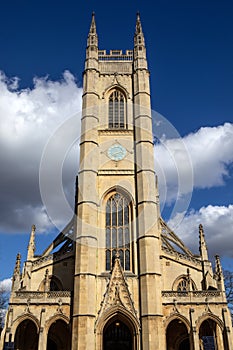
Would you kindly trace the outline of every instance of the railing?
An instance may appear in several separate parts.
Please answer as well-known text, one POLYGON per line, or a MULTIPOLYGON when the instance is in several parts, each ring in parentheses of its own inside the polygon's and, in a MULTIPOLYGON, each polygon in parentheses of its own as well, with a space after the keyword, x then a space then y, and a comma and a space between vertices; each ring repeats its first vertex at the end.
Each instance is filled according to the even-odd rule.
POLYGON ((162 291, 162 296, 164 304, 165 303, 170 303, 174 302, 174 300, 178 302, 191 302, 196 303, 194 302, 203 303, 214 301, 213 302, 217 300, 219 302, 226 302, 225 294, 221 291, 217 290, 213 290, 209 291, 210 290, 206 291, 184 291, 180 292, 176 291, 162 291))
POLYGON ((191 295, 194 297, 218 297, 222 295, 222 292, 220 291, 179 291, 162 291, 162 296, 166 296, 171 297, 169 296, 176 297, 186 297, 191 295))
POLYGON ((68 256, 73 255, 73 251, 71 250, 69 251, 63 252, 59 252, 59 251, 54 253, 39 257, 39 255, 36 260, 32 262, 33 267, 39 266, 44 263, 50 261, 57 261, 61 259, 65 256, 68 256))
POLYGON ((122 53, 122 50, 110 50, 110 53, 108 54, 107 55, 106 50, 99 50, 98 55, 99 60, 102 61, 132 61, 133 59, 133 51, 131 50, 127 50, 125 54, 122 53))
POLYGON ((49 291, 45 292, 35 291, 16 291, 14 295, 15 298, 24 299, 49 299, 66 298, 70 298, 71 296, 71 292, 69 291, 49 291))

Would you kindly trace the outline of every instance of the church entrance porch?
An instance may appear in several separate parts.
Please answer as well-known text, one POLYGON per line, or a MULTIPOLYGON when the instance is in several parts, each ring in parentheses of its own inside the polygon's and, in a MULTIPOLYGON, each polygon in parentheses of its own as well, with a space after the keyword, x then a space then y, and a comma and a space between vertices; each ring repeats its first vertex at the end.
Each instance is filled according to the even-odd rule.
POLYGON ((38 335, 37 328, 34 322, 28 319, 26 319, 19 324, 16 330, 14 348, 16 350, 37 350, 38 348, 38 335))
POLYGON ((169 323, 166 333, 166 339, 167 345, 166 349, 169 350, 190 350, 189 334, 186 325, 179 319, 175 319, 169 323))
POLYGON ((62 320, 55 320, 57 321, 53 322, 49 329, 47 340, 47 350, 69 350, 70 348, 70 333, 68 327, 68 325, 62 320))
POLYGON ((121 321, 117 319, 112 322, 105 327, 103 337, 104 350, 132 350, 132 335, 127 325, 126 325, 121 321))

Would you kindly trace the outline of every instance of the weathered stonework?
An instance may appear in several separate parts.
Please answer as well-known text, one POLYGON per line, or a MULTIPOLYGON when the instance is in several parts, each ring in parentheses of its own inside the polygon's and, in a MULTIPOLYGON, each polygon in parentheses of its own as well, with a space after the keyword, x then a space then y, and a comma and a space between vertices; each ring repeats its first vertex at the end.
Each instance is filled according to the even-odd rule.
POLYGON ((158 185, 154 169, 154 150, 152 128, 149 75, 147 64, 145 43, 140 20, 138 14, 133 51, 112 50, 108 53, 99 49, 94 15, 88 37, 83 84, 82 134, 80 144, 80 161, 74 218, 40 256, 35 256, 35 229, 33 225, 29 242, 27 259, 21 272, 20 254, 17 258, 9 307, 1 340, 1 349, 27 350, 31 349, 114 350, 118 349, 145 350, 157 349, 161 350, 206 349, 209 341, 209 349, 233 350, 231 318, 227 306, 220 260, 216 256, 216 267, 214 272, 209 260, 203 227, 199 227, 200 256, 194 255, 160 217, 158 185), (58 252, 53 251, 59 246, 58 252))

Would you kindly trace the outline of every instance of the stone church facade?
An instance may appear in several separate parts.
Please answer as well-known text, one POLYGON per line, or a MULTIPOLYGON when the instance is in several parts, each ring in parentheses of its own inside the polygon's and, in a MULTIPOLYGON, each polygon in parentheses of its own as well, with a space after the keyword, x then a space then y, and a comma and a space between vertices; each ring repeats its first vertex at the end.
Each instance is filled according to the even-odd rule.
POLYGON ((209 260, 203 227, 199 225, 199 255, 194 255, 167 225, 160 215, 158 186, 154 168, 154 150, 152 128, 149 74, 147 63, 145 42, 139 15, 137 16, 133 50, 128 50, 124 53, 120 50, 99 50, 95 19, 93 14, 87 42, 85 68, 83 78, 83 104, 82 111, 79 172, 77 178, 74 218, 40 256, 35 254, 35 226, 32 227, 28 248, 27 258, 21 270, 21 259, 18 253, 13 276, 13 283, 5 327, 2 333, 1 349, 34 350, 118 350, 197 350, 204 349, 233 350, 231 319, 226 300, 221 264, 217 255, 214 271, 209 260))

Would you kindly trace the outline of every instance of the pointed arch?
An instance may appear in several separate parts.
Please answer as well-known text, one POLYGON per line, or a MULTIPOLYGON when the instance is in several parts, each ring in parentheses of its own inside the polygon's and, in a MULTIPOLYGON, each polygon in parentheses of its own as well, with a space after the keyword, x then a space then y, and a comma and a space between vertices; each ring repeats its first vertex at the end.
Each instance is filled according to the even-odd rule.
POLYGON ((97 348, 99 349, 103 349, 104 341, 104 334, 105 332, 108 328, 110 326, 115 322, 115 323, 119 322, 126 326, 129 330, 132 337, 132 345, 131 349, 134 350, 139 349, 139 341, 140 329, 140 325, 138 321, 133 314, 132 314, 121 306, 120 305, 116 305, 103 314, 101 318, 97 322, 95 332, 96 332, 97 340, 97 348))
POLYGON ((210 319, 213 320, 220 328, 222 332, 224 329, 224 324, 222 320, 216 315, 214 315, 214 314, 210 312, 207 312, 198 318, 196 323, 197 325, 197 327, 198 331, 202 323, 206 320, 210 319))
POLYGON ((17 328, 24 320, 28 320, 32 321, 35 325, 37 330, 37 332, 39 332, 40 324, 39 320, 32 314, 27 312, 27 313, 24 314, 17 317, 12 326, 12 333, 15 333, 17 328))
POLYGON ((103 93, 103 97, 104 99, 108 99, 112 91, 116 90, 116 89, 121 91, 125 96, 125 97, 127 100, 130 99, 130 95, 127 89, 118 82, 117 75, 115 75, 114 80, 116 82, 114 82, 105 89, 103 93))
POLYGON ((173 291, 183 292, 187 292, 191 290, 193 291, 197 290, 196 284, 195 283, 191 278, 184 274, 182 274, 177 277, 173 283, 172 288, 173 291))
MULTIPOLYGON (((60 291, 64 290, 62 283, 58 277, 52 274, 48 276, 49 287, 49 291, 60 291)), ((38 290, 41 291, 45 291, 45 285, 46 281, 45 278, 40 282, 38 290)))
POLYGON ((190 324, 189 320, 184 316, 181 314, 177 312, 176 312, 172 314, 166 319, 165 324, 165 328, 166 330, 168 326, 173 320, 177 320, 180 321, 184 323, 186 327, 188 332, 190 332, 191 327, 190 324))
POLYGON ((69 318, 62 314, 58 314, 54 315, 47 320, 45 326, 46 331, 48 332, 49 329, 51 325, 57 321, 57 320, 61 320, 65 322, 68 325, 70 321, 69 318))
POLYGON ((117 86, 109 91, 108 96, 108 128, 113 129, 127 129, 127 99, 125 94, 122 89, 117 86))
POLYGON ((22 317, 15 330, 14 339, 14 349, 21 350, 36 350, 38 347, 39 334, 37 322, 35 322, 35 318, 33 317, 29 317, 29 315, 26 316, 28 317, 22 317))
POLYGON ((106 271, 111 271, 113 262, 115 256, 118 251, 123 269, 127 271, 133 271, 133 227, 132 229, 133 214, 131 198, 125 191, 120 190, 120 188, 115 188, 110 191, 106 194, 104 199, 105 223, 105 267, 106 271))
POLYGON ((55 349, 57 350, 70 349, 71 335, 68 318, 63 315, 58 314, 60 315, 54 315, 56 316, 50 318, 46 325, 47 333, 47 349, 55 349))
POLYGON ((171 349, 180 350, 190 350, 190 338, 189 340, 190 327, 187 327, 187 326, 189 322, 187 324, 187 319, 178 314, 172 316, 167 324, 166 329, 166 348, 167 350, 171 349))
POLYGON ((224 334, 224 327, 221 320, 215 315, 208 313, 208 315, 206 315, 200 319, 198 320, 202 322, 198 324, 198 335, 201 348, 202 349, 206 348, 207 347, 211 349, 221 349, 223 344, 224 349, 228 347, 226 343, 226 339, 223 334, 224 334))
POLYGON ((101 206, 105 205, 107 200, 113 193, 118 192, 123 193, 121 194, 128 198, 129 202, 133 204, 131 205, 135 205, 135 201, 132 195, 128 190, 123 187, 119 185, 117 185, 109 188, 104 192, 101 198, 100 204, 101 206))

